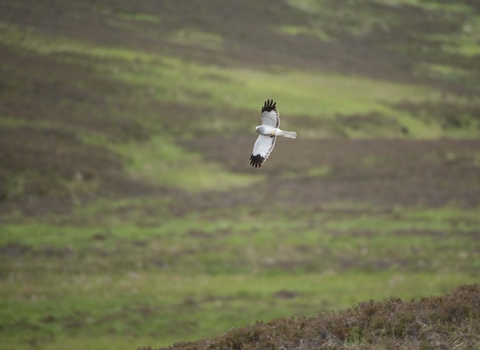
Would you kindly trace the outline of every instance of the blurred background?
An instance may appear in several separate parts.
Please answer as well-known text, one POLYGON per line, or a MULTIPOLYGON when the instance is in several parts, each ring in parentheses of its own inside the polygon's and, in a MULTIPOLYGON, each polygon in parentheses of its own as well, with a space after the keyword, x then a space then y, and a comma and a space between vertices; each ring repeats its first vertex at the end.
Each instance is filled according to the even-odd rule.
POLYGON ((0 349, 130 349, 144 345, 159 346, 223 334, 234 327, 279 317, 313 316, 319 312, 350 307, 361 301, 380 300, 395 296, 407 299, 448 292, 460 284, 478 282, 480 275, 480 9, 478 0, 244 0, 240 1, 108 0, 64 1, 0 0, 0 349), (252 169, 249 164, 262 104, 268 98, 276 100, 284 129, 298 132, 297 140, 279 139, 273 153, 261 169, 252 169))

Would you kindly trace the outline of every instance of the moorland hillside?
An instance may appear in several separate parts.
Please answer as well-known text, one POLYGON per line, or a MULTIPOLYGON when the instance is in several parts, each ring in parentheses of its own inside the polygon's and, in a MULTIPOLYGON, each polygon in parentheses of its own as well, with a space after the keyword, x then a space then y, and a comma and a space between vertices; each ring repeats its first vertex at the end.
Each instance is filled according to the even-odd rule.
POLYGON ((162 347, 182 340, 209 339, 247 324, 291 317, 316 317, 319 313, 341 310, 367 300, 381 301, 393 297, 407 300, 449 293, 459 285, 479 282, 480 124, 480 7, 475 0, 376 0, 346 1, 330 0, 243 1, 226 4, 217 0, 180 2, 171 0, 0 1, 0 348, 16 349, 130 349, 145 344, 162 347), (297 140, 279 139, 272 154, 261 169, 251 169, 249 162, 262 104, 268 98, 276 99, 284 129, 298 132, 297 140))

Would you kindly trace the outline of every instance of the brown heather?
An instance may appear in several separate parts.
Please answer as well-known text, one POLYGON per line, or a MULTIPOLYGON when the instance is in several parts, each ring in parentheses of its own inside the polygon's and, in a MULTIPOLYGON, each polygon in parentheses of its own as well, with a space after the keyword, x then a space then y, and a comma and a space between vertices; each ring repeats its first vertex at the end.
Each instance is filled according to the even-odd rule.
MULTIPOLYGON (((282 318, 272 320, 268 322, 258 322, 253 325, 231 330, 223 335, 212 339, 204 339, 193 342, 175 344, 165 349, 192 350, 229 350, 269 349, 276 350, 333 349, 474 349, 480 348, 480 284, 460 286, 450 294, 423 298, 419 300, 405 301, 395 298, 382 302, 369 301, 361 303, 351 309, 338 312, 326 312, 310 318, 303 317, 286 319, 282 318)), ((149 346, 137 350, 152 350, 149 346)))

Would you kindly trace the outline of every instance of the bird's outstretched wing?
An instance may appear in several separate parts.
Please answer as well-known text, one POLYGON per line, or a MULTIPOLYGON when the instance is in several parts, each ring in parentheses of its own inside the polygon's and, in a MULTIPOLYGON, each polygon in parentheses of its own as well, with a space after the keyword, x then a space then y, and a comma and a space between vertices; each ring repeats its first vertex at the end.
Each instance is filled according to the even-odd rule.
POLYGON ((265 136, 260 134, 254 145, 253 151, 250 160, 250 164, 256 168, 261 166, 266 159, 267 159, 274 147, 276 139, 276 137, 265 136))
POLYGON ((277 128, 279 127, 280 123, 279 113, 276 107, 276 103, 272 100, 268 99, 269 100, 265 101, 263 106, 262 107, 262 113, 261 115, 262 125, 269 126, 277 128))

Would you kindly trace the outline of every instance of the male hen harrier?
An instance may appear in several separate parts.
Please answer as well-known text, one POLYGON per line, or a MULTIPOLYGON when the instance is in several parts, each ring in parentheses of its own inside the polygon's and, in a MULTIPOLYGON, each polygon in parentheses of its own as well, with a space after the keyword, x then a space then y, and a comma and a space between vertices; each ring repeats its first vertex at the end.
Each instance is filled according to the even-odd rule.
POLYGON ((256 127, 256 131, 260 134, 256 140, 250 160, 250 164, 256 168, 261 167, 264 161, 268 158, 274 147, 276 139, 276 136, 283 136, 289 138, 295 139, 297 136, 296 132, 279 130, 280 120, 279 113, 273 100, 267 100, 262 107, 262 113, 261 115, 262 125, 256 127))

